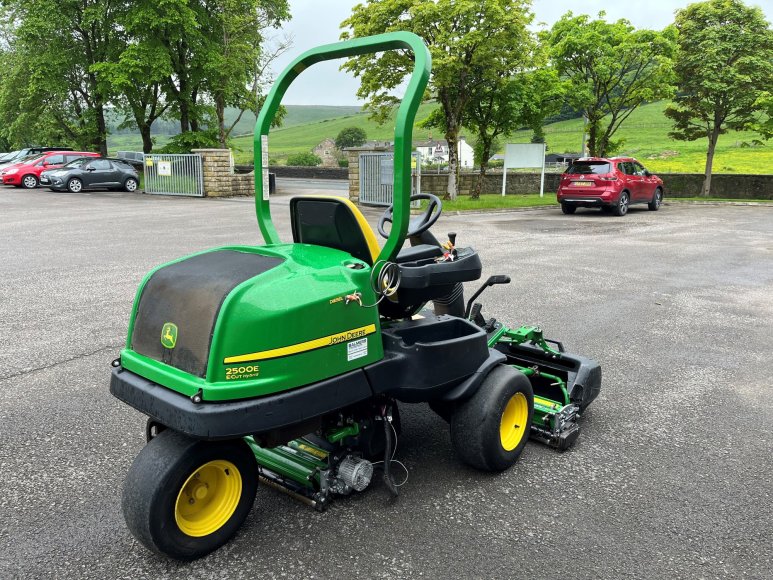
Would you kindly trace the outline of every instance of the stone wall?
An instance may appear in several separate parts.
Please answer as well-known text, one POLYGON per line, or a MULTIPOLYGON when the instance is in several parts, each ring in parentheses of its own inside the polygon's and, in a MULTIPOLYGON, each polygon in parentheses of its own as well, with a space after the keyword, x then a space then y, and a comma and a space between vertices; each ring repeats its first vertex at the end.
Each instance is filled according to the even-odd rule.
POLYGON ((254 195, 254 179, 253 174, 234 174, 231 164, 231 152, 227 149, 195 149, 191 151, 201 156, 202 160, 204 193, 205 197, 222 197, 240 195, 254 195))
POLYGON ((333 167, 307 167, 285 166, 271 166, 270 171, 279 177, 311 179, 324 179, 343 180, 347 179, 349 173, 347 168, 333 167))
MULTIPOLYGON (((715 197, 734 199, 773 199, 773 175, 717 174, 712 177, 711 195, 715 197)), ((699 196, 704 176, 700 174, 658 174, 663 179, 666 196, 675 198, 699 196)), ((534 173, 507 172, 507 194, 523 194, 539 192, 540 174, 534 173)), ((422 176, 422 191, 440 196, 445 194, 447 185, 447 174, 434 174, 426 171, 422 176)), ((500 193, 502 186, 502 176, 501 172, 487 174, 482 193, 500 193)), ((461 195, 469 195, 473 189, 477 179, 477 174, 460 173, 459 191, 461 195)), ((559 186, 561 174, 547 173, 545 177, 545 194, 555 194, 559 186)), ((350 175, 350 198, 353 183, 350 175)), ((358 180, 355 186, 359 187, 358 180)))
POLYGON ((355 203, 359 202, 360 189, 359 188, 359 157, 361 153, 376 153, 389 151, 387 148, 370 147, 368 148, 347 148, 343 151, 347 155, 348 163, 349 198, 355 203))

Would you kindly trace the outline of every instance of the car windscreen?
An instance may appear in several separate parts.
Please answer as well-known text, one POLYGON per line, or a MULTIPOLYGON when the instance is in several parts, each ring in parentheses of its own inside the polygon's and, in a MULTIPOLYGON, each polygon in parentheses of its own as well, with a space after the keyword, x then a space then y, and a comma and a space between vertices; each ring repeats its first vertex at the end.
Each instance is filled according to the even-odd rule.
POLYGON ((69 162, 62 167, 65 168, 70 168, 79 167, 81 166, 92 159, 94 158, 92 157, 82 157, 69 162))
POLYGON ((15 157, 20 151, 18 150, 16 151, 10 152, 5 154, 0 157, 0 162, 4 162, 9 161, 15 158, 15 157))
POLYGON ((600 175, 610 173, 612 170, 610 163, 602 161, 590 161, 582 162, 578 161, 571 164, 566 171, 567 174, 591 174, 600 175))

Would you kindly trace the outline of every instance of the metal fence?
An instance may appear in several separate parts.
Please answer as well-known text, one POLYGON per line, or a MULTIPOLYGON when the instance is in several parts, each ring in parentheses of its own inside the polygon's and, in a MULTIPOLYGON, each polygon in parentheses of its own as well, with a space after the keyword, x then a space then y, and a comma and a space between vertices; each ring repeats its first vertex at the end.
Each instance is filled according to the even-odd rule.
POLYGON ((143 159, 144 173, 144 189, 146 193, 155 194, 202 197, 204 193, 203 184, 202 159, 198 154, 146 154, 143 159))
MULTIPOLYGON (((368 205, 385 206, 391 205, 393 200, 394 158, 393 153, 361 153, 359 157, 359 171, 360 203, 368 205)), ((411 168, 411 191, 412 195, 421 191, 421 155, 417 152, 412 154, 411 168)))

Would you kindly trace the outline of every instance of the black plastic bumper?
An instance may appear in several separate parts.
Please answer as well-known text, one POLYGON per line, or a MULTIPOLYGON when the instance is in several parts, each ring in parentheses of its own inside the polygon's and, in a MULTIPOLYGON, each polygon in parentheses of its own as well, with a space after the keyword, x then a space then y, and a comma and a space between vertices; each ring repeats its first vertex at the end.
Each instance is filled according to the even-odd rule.
POLYGON ((190 398, 154 383, 120 367, 112 370, 110 391, 116 397, 165 426, 195 438, 212 440, 225 439, 266 432, 310 420, 335 410, 370 398, 373 394, 363 371, 358 370, 307 386, 259 398, 225 402, 211 402, 193 403, 190 398))

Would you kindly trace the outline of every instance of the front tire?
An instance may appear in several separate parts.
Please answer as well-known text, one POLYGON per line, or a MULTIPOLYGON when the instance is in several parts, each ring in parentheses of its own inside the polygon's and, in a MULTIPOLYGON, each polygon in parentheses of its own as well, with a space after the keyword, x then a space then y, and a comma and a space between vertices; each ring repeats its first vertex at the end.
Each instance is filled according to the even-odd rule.
POLYGON ((656 188, 655 192, 652 199, 648 204, 648 209, 651 211, 658 211, 662 203, 663 196, 663 192, 660 188, 656 188))
POLYGON ((83 188, 83 184, 81 180, 77 178, 73 178, 68 181, 67 185, 67 189, 72 193, 77 193, 81 192, 83 188))
POLYGON ((138 186, 139 185, 137 180, 133 178, 129 178, 125 181, 124 186, 124 190, 128 192, 133 192, 137 190, 138 186))
POLYGON ((28 189, 35 189, 38 185, 38 178, 34 175, 30 174, 22 177, 21 184, 23 188, 28 189))
POLYGON ((561 206, 562 212, 567 215, 570 215, 575 213, 577 208, 577 206, 561 202, 561 206))
POLYGON ((492 370, 472 397, 457 407, 451 419, 451 436, 453 447, 462 460, 469 465, 484 471, 504 471, 516 462, 528 441, 533 413, 533 392, 530 381, 524 374, 507 365, 500 365, 492 370))
POLYGON ((614 215, 621 217, 626 215, 629 207, 630 199, 628 192, 623 191, 621 194, 618 203, 614 207, 613 211, 614 215))
POLYGON ((194 440, 172 430, 162 430, 145 446, 135 460, 125 479, 122 498, 123 514, 130 531, 147 549, 181 560, 192 560, 203 556, 222 546, 235 534, 251 510, 258 484, 258 468, 255 458, 246 442, 242 439, 214 442, 194 440))

